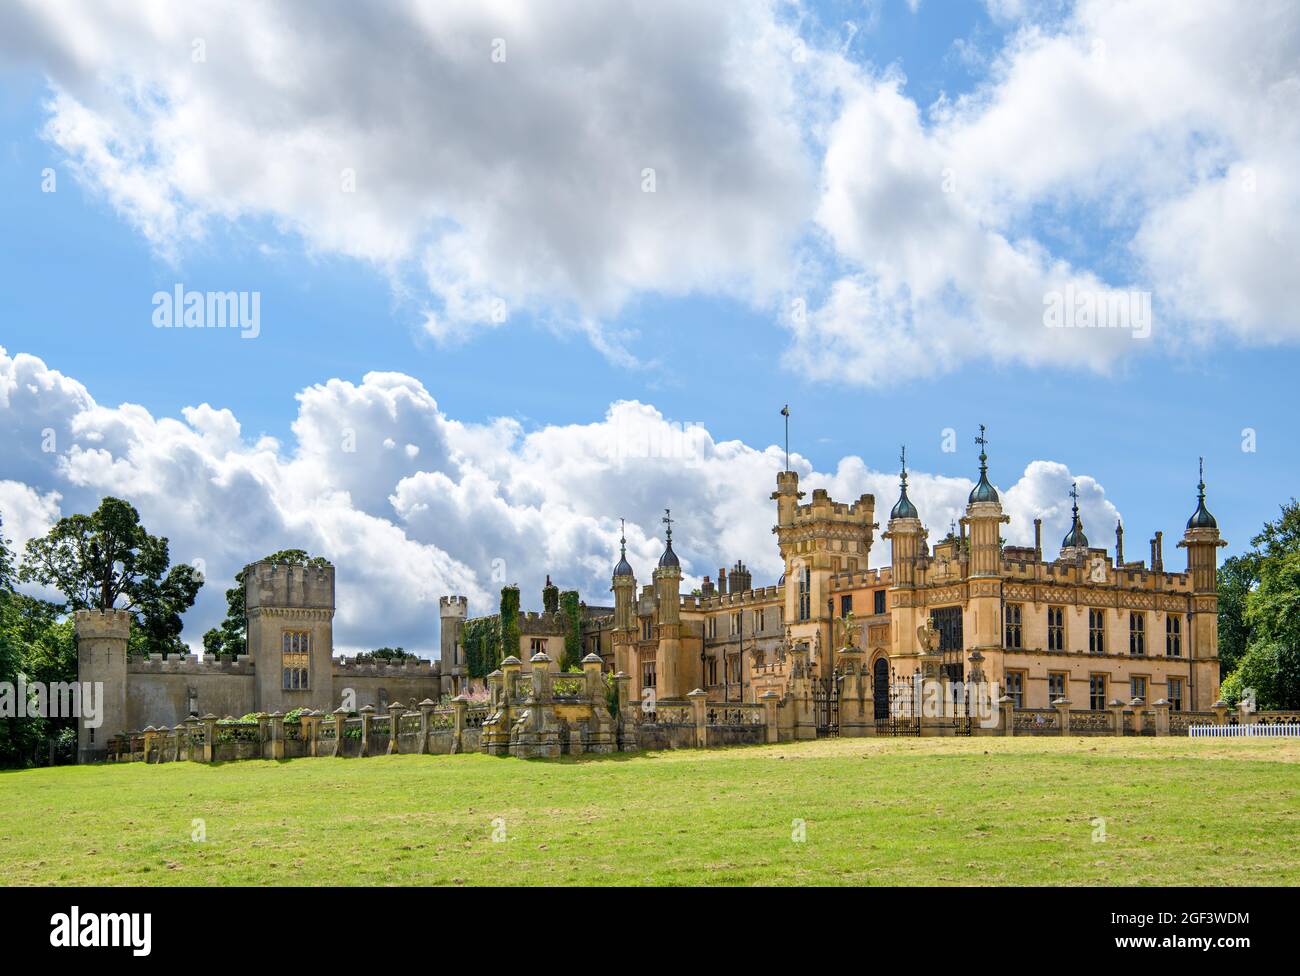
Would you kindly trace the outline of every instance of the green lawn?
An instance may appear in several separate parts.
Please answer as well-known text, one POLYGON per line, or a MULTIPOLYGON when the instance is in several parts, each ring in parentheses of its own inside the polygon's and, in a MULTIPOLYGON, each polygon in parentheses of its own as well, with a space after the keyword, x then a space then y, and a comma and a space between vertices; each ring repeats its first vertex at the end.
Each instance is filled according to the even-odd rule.
POLYGON ((72 767, 0 773, 0 867, 6 884, 774 884, 1300 884, 1300 740, 1258 740, 978 738, 974 739, 840 740, 698 752, 653 753, 573 761, 524 761, 476 755, 143 766, 72 767), (804 843, 791 840, 796 819, 807 824, 804 843), (195 819, 204 821, 206 841, 191 840, 195 819), (494 819, 504 820, 505 842, 493 841, 494 819), (1094 840, 1094 818, 1104 818, 1105 840, 1094 840))

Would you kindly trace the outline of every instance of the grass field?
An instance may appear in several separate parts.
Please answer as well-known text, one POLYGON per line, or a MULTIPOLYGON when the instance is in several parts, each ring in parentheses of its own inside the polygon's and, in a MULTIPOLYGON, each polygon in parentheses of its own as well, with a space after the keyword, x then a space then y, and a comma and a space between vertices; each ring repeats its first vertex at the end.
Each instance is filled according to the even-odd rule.
POLYGON ((653 753, 572 761, 529 762, 476 755, 147 766, 62 767, 0 774, 0 867, 6 884, 210 885, 215 884, 1134 884, 1300 884, 1300 740, 978 738, 974 739, 838 740, 700 752, 653 753), (807 824, 804 842, 793 841, 796 819, 807 824), (206 841, 192 840, 196 820, 204 821, 206 841), (495 819, 507 838, 493 841, 495 819))

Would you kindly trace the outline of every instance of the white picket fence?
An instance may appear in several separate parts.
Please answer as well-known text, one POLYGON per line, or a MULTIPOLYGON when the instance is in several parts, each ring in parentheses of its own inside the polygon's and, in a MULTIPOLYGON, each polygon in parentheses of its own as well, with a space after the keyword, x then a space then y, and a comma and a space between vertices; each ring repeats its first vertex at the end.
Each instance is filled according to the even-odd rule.
POLYGON ((1188 729, 1189 737, 1300 737, 1300 724, 1288 723, 1284 724, 1223 725, 1190 725, 1188 729))

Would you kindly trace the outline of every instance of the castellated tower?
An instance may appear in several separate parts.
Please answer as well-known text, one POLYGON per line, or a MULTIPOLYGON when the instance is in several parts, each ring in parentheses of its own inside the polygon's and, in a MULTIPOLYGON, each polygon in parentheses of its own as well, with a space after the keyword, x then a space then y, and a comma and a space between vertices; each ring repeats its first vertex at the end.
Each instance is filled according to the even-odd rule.
POLYGON ((244 571, 248 640, 248 649, 255 666, 255 709, 267 712, 286 712, 299 707, 330 711, 339 704, 333 700, 333 662, 332 621, 335 610, 335 572, 333 566, 307 566, 260 561, 247 566, 244 571))
POLYGON ((1228 544, 1220 538, 1216 520, 1206 508, 1202 458, 1197 508, 1188 521, 1183 540, 1177 544, 1187 550, 1188 572, 1192 584, 1193 600, 1189 630, 1190 648, 1192 709, 1207 711, 1219 696, 1217 565, 1217 549, 1228 544))
POLYGON ((851 504, 835 503, 824 489, 814 489, 810 505, 801 505, 797 472, 784 471, 777 474, 777 489, 771 496, 777 503, 777 524, 774 529, 785 567, 785 619, 794 642, 816 648, 820 634, 821 658, 818 664, 822 674, 830 674, 833 641, 832 624, 839 611, 829 606, 831 576, 841 573, 858 573, 867 569, 874 528, 874 497, 867 493, 851 504))
POLYGON ((73 615, 78 654, 78 681, 83 684, 82 715, 86 713, 85 686, 87 682, 93 686, 88 693, 94 696, 100 712, 101 723, 92 729, 79 715, 78 722, 78 762, 91 762, 104 759, 107 739, 128 730, 126 718, 127 648, 132 615, 126 610, 80 610, 73 615))
POLYGON ((656 698, 661 699, 683 699, 693 689, 689 686, 690 672, 688 664, 683 658, 680 629, 680 593, 681 571, 679 561, 672 548, 671 516, 666 513, 667 535, 666 548, 653 575, 658 611, 656 670, 656 698))
MULTIPOLYGON (((998 493, 987 479, 987 464, 985 428, 980 424, 980 480, 970 494, 964 522, 969 528, 970 550, 968 600, 963 626, 965 650, 992 651, 991 660, 1000 661, 1002 645, 1002 596, 1000 526, 1011 521, 1003 512, 998 493)), ((1001 682, 1002 674, 996 673, 990 676, 1001 682)))
POLYGON ((900 484, 900 498, 892 509, 884 538, 891 541, 891 561, 893 585, 890 591, 891 630, 894 635, 895 656, 912 657, 920 653, 917 632, 920 622, 916 605, 917 562, 926 533, 915 506, 908 497, 904 449, 901 459, 900 484))
POLYGON ((445 595, 440 598, 440 658, 441 672, 445 683, 450 676, 450 686, 443 689, 449 693, 457 694, 466 687, 466 665, 462 641, 468 606, 466 595, 445 595))

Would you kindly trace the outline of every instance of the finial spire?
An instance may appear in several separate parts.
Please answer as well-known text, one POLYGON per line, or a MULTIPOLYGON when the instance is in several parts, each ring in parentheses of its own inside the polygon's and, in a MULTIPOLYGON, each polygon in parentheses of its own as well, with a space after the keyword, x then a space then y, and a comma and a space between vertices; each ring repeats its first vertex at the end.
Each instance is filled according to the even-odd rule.
POLYGON ((782 407, 781 414, 784 418, 785 430, 785 471, 790 471, 789 458, 789 424, 790 412, 788 403, 782 407))
POLYGON ((665 550, 659 561, 659 567, 679 567, 680 563, 672 547, 672 525, 671 510, 666 508, 665 513, 661 520, 666 525, 666 545, 665 550))
POLYGON ((1207 509, 1205 503, 1204 460, 1202 456, 1199 460, 1198 503, 1197 508, 1187 525, 1188 529, 1197 528, 1217 528, 1217 522, 1207 509))
POLYGON ((625 558, 626 552, 625 523, 625 518, 621 517, 620 516, 620 556, 625 558))
POLYGON ((986 447, 988 442, 985 425, 979 424, 979 433, 974 441, 982 447, 979 455, 980 467, 980 479, 976 486, 971 493, 969 499, 970 503, 981 502, 998 502, 998 496, 996 491, 989 482, 987 476, 987 460, 986 447))
POLYGON ((1073 482, 1069 494, 1073 501, 1072 512, 1072 522, 1070 531, 1062 542, 1062 548, 1068 548, 1087 549, 1088 541, 1083 529, 1079 515, 1077 482, 1073 482))
POLYGON ((918 518, 918 513, 915 507, 908 498, 907 490, 906 450, 905 445, 900 445, 900 497, 890 514, 890 519, 901 518, 918 518))

